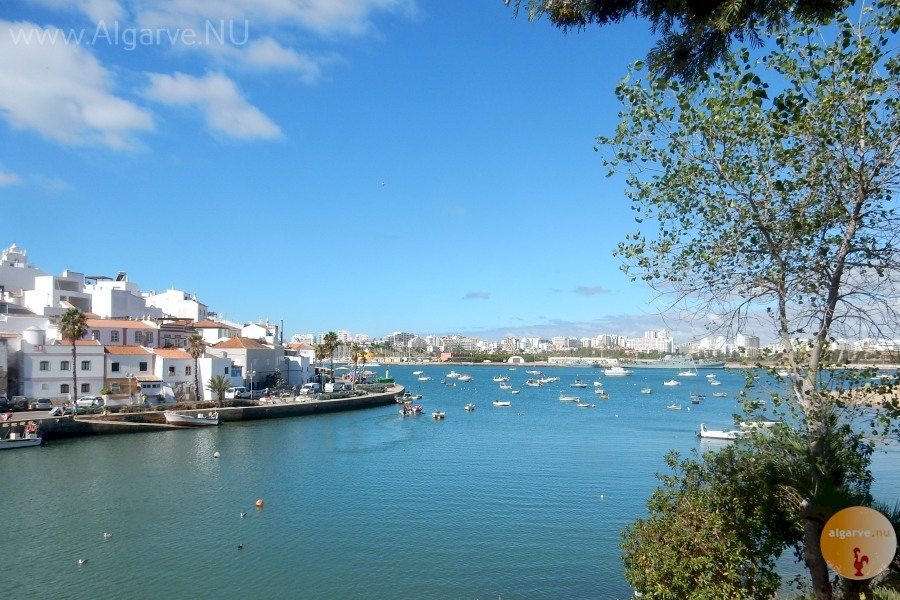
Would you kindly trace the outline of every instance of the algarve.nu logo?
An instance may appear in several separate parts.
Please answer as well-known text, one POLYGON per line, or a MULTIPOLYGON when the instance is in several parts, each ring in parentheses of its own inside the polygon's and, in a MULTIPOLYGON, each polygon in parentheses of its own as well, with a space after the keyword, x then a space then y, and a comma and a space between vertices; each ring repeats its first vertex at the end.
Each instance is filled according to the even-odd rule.
POLYGON ((897 548, 897 537, 892 525, 884 515, 873 509, 865 507, 851 507, 840 511, 831 517, 826 524, 820 539, 820 544, 823 556, 831 569, 842 577, 859 580, 872 578, 882 572, 892 561, 897 548))

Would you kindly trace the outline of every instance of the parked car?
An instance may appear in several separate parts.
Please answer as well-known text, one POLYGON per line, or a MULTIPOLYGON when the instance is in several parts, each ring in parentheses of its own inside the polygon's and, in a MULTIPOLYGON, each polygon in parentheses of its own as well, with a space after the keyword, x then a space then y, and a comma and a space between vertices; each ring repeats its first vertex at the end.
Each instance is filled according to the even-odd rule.
POLYGON ((28 400, 25 396, 13 396, 10 400, 10 410, 19 411, 26 411, 30 408, 28 400))
POLYGON ((103 399, 95 396, 86 396, 79 398, 76 402, 76 408, 93 408, 98 407, 103 405, 103 399))
POLYGON ((10 404, 8 398, 4 395, 0 395, 0 412, 6 412, 9 410, 9 406, 10 404))
POLYGON ((37 399, 33 401, 31 406, 32 410, 52 410, 53 406, 52 402, 48 399, 37 399))

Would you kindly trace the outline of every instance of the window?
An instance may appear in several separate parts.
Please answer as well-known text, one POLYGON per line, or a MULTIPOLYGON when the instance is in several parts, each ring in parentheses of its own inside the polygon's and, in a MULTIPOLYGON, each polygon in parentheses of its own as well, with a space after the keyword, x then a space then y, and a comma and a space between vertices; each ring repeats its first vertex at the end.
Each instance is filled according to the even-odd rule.
POLYGON ((226 376, 230 375, 231 369, 231 367, 226 365, 224 368, 224 373, 226 376))
POLYGON ((40 361, 40 365, 39 367, 40 371, 49 371, 50 369, 50 365, 49 361, 40 361))
POLYGON ((92 339, 95 340, 99 340, 100 336, 100 331, 98 330, 93 330, 92 333, 92 339))
POLYGON ((118 382, 113 382, 110 384, 110 388, 113 393, 118 393, 120 390, 120 383, 118 382))
POLYGON ((111 372, 119 372, 120 368, 120 363, 116 362, 112 362, 114 363, 111 363, 111 372))
POLYGON ((89 361, 82 361, 81 364, 81 370, 84 371, 90 371, 91 369, 91 362, 89 361))
POLYGON ((111 331, 110 336, 110 341, 113 343, 118 343, 119 341, 119 332, 117 331, 111 331))
POLYGON ((142 338, 142 333, 139 331, 135 331, 134 334, 134 340, 135 344, 140 345, 142 338))
POLYGON ((170 365, 168 368, 168 372, 169 376, 175 376, 176 372, 175 366, 174 365, 170 365))
POLYGON ((88 393, 91 391, 90 388, 91 387, 89 383, 82 383, 81 386, 81 392, 84 393, 88 393))
POLYGON ((145 337, 145 345, 148 346, 152 346, 153 342, 153 333, 151 332, 147 332, 144 337, 145 337))
POLYGON ((61 384, 60 387, 60 393, 63 394, 68 394, 69 392, 69 384, 61 384))
POLYGON ((191 366, 185 366, 185 374, 186 376, 190 376, 192 374, 191 370, 192 372, 191 366))
POLYGON ((148 363, 146 362, 140 362, 139 365, 139 371, 144 372, 148 371, 148 363))
POLYGON ((67 360, 60 362, 60 370, 63 371, 69 371, 71 367, 70 366, 70 362, 67 360))
POLYGON ((41 391, 44 392, 48 391, 49 389, 49 384, 45 383, 41 383, 40 386, 41 391))

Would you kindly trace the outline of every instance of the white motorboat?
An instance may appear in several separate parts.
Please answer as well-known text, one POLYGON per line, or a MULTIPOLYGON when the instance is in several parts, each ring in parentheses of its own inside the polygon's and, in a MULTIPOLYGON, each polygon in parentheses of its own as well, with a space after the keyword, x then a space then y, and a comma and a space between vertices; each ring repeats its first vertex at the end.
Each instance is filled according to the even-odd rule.
POLYGON ((725 392, 715 392, 711 394, 714 397, 726 397, 729 395, 725 392))
POLYGON ((578 402, 577 407, 582 408, 595 408, 595 404, 589 403, 579 403, 578 402))
POLYGON ((526 386, 533 387, 539 387, 542 385, 540 381, 535 379, 528 379, 525 383, 526 386))
POLYGON ((504 390, 511 390, 512 388, 512 386, 510 384, 506 383, 501 383, 499 387, 499 389, 504 390))
POLYGON ((678 376, 687 377, 694 377, 698 374, 694 371, 680 371, 679 373, 678 371, 678 376))
POLYGON ((580 402, 580 397, 576 396, 567 395, 561 392, 558 399, 563 402, 580 402))
POLYGON ((646 387, 641 389, 641 393, 644 394, 650 394, 652 393, 652 389, 648 387, 646 387))
MULTIPOLYGON (((14 425, 9 426, 9 430, 4 437, 0 438, 0 450, 27 447, 40 446, 43 440, 37 432, 37 425, 32 422, 24 426, 23 431, 16 431, 13 429, 20 429, 14 425)), ((3 429, 7 429, 6 424, 3 429)))
POLYGON ((413 375, 422 375, 423 373, 423 371, 421 370, 417 370, 412 372, 413 375))
POLYGON ((445 418, 445 413, 442 411, 436 411, 432 413, 432 417, 437 420, 440 420, 445 418))
POLYGON ((715 380, 710 380, 710 384, 714 386, 718 386, 721 385, 721 381, 715 380))
POLYGON ((507 401, 493 401, 493 406, 500 407, 509 407, 511 406, 511 402, 507 401))
POLYGON ((707 429, 705 423, 701 423, 698 435, 701 438, 710 439, 733 440, 738 438, 745 434, 745 431, 724 429, 722 430, 713 430, 707 429))
POLYGON ((678 381, 674 379, 663 382, 663 385, 668 386, 677 386, 682 384, 678 381))
POLYGON ((574 382, 570 384, 570 387, 575 388, 587 388, 588 386, 589 385, 582 380, 576 378, 574 382))
POLYGON ((544 384, 557 382, 561 379, 559 377, 555 377, 551 376, 549 377, 541 377, 538 381, 542 384, 544 384))
POLYGON ((450 370, 452 371, 448 373, 444 376, 447 378, 459 378, 460 374, 455 371, 456 370, 450 370))
POLYGON ((193 427, 212 426, 216 426, 220 424, 219 413, 215 411, 208 413, 197 413, 193 414, 187 413, 180 413, 172 411, 165 411, 166 424, 172 425, 193 427))
POLYGON ((632 375, 633 371, 624 368, 620 366, 616 365, 616 366, 609 367, 603 370, 604 375, 609 376, 625 376, 632 375))
POLYGON ((509 381, 509 376, 497 375, 491 379, 495 382, 505 382, 509 381))
POLYGON ((418 381, 432 381, 433 379, 432 377, 423 375, 418 377, 418 381))
POLYGON ((467 382, 472 381, 473 377, 470 375, 465 374, 461 374, 457 377, 459 381, 467 382))
POLYGON ((666 408, 670 410, 681 410, 682 408, 683 407, 679 404, 670 404, 672 405, 667 405, 666 408))
POLYGON ((473 403, 467 403, 464 408, 465 408, 466 411, 471 411, 475 410, 475 404, 473 403))

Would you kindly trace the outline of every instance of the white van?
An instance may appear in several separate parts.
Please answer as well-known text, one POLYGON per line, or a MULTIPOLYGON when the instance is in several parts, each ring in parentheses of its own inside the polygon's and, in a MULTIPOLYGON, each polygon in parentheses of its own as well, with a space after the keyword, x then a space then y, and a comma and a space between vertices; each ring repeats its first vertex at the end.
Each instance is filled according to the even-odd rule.
POLYGON ((319 383, 312 382, 303 384, 301 388, 298 393, 302 395, 307 395, 316 393, 321 392, 321 387, 319 383))
POLYGON ((226 399, 243 399, 250 398, 250 393, 245 387, 241 386, 237 386, 233 387, 229 387, 224 394, 226 399))
POLYGON ((103 403, 102 399, 97 397, 91 396, 85 396, 76 400, 76 408, 92 408, 101 406, 103 403))

